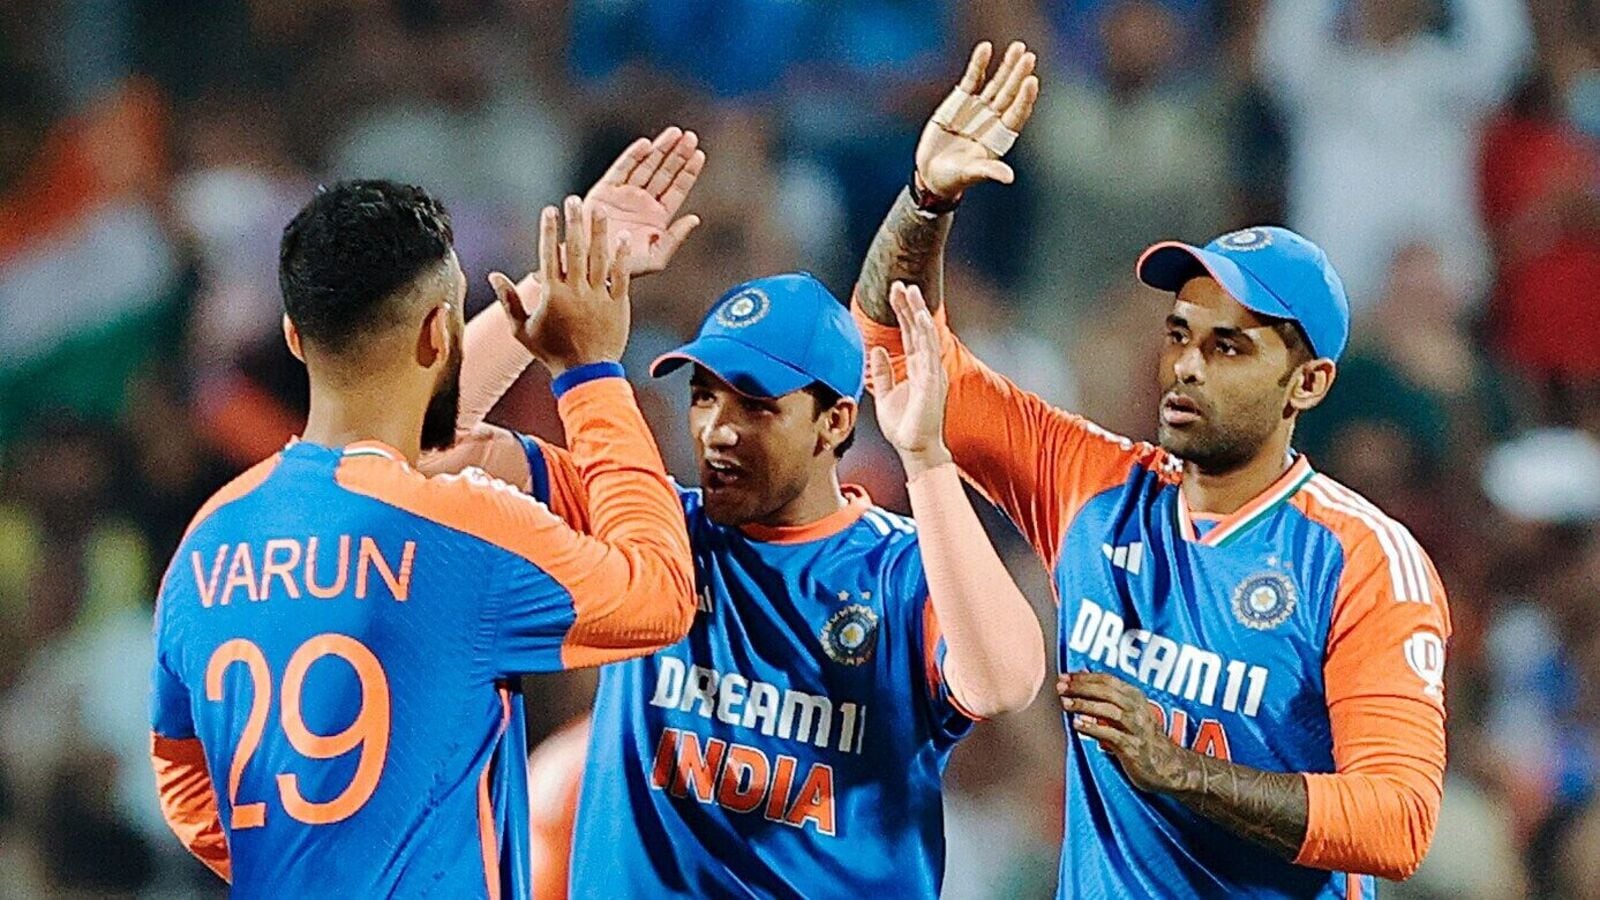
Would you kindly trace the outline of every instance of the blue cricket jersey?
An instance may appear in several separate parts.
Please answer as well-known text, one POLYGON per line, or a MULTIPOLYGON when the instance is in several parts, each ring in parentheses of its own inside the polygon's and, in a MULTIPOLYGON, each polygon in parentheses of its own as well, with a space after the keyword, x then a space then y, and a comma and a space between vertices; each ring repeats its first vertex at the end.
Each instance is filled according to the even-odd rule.
POLYGON ((650 656, 602 668, 579 804, 572 860, 571 895, 576 898, 937 896, 943 873, 942 773, 952 747, 974 722, 955 705, 941 676, 942 643, 930 604, 914 526, 910 520, 874 507, 864 493, 848 487, 849 506, 824 521, 798 529, 742 529, 715 525, 705 514, 698 491, 681 490, 695 561, 701 609, 687 639, 650 656))
MULTIPOLYGON (((1350 808, 1329 775, 1398 746, 1437 790, 1444 772, 1443 667, 1449 624, 1444 591, 1430 561, 1406 529, 1355 493, 1296 459, 1274 486, 1229 517, 1197 523, 1183 502, 1181 462, 1158 448, 1109 434, 1084 419, 1056 410, 982 365, 948 330, 940 313, 950 387, 946 436, 958 465, 1021 529, 1050 571, 1059 606, 1058 664, 1062 672, 1111 672, 1145 692, 1153 715, 1176 743, 1206 754, 1267 771, 1308 773, 1310 832, 1297 861, 1290 861, 1188 809, 1177 800, 1135 789, 1113 756, 1066 724, 1065 821, 1058 894, 1062 898, 1189 897, 1371 897, 1375 879, 1311 866, 1323 856, 1349 858, 1363 837, 1349 832, 1350 808), (1384 715, 1348 715, 1356 706, 1383 704, 1384 715)), ((871 322, 856 310, 870 343, 901 353, 897 332, 871 322)))
POLYGON ((152 708, 153 749, 164 813, 182 840, 242 897, 521 897, 528 892, 526 742, 516 675, 606 662, 649 651, 682 634, 689 614, 689 561, 676 498, 623 378, 587 382, 562 397, 562 415, 581 443, 588 492, 612 498, 591 510, 615 543, 577 533, 534 499, 479 472, 424 478, 395 449, 370 441, 336 449, 298 441, 222 489, 197 515, 162 583, 156 616, 152 708))

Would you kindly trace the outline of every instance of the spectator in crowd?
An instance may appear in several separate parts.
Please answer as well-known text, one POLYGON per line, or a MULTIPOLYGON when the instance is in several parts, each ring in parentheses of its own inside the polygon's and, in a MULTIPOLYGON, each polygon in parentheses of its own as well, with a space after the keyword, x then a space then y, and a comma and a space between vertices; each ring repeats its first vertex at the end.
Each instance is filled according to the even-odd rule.
MULTIPOLYGON (((706 220, 666 272, 636 293, 632 372, 691 333, 711 296, 747 277, 805 266, 842 288, 904 172, 904 155, 947 78, 950 49, 981 37, 1038 44, 1046 85, 1010 191, 973 192, 961 214, 985 220, 951 249, 959 328, 1021 383, 1124 434, 1150 436, 1148 371, 1164 308, 1130 276, 1129 262, 1153 237, 1199 238, 1279 210, 1333 254, 1360 314, 1337 388, 1296 437, 1320 468, 1376 496, 1427 545, 1452 596, 1450 780, 1433 855, 1396 897, 1600 896, 1600 426, 1600 353, 1588 335, 1600 314, 1600 72, 1595 17, 1570 0, 815 0, 575 0, 571 5, 485 0, 48 0, 0 18, 0 461, 0 896, 221 896, 160 823, 138 726, 153 580, 201 496, 301 427, 304 371, 283 350, 273 265, 283 221, 315 186, 346 174, 406 176, 444 195, 471 269, 530 265, 532 210, 593 179, 624 137, 683 120, 713 156, 689 209, 706 220), (1541 37, 1528 67, 1528 6, 1541 37)), ((947 892, 963 899, 1047 894, 1060 835, 1058 713, 1046 697, 1032 715, 982 726, 949 767, 947 892)), ((906 508, 893 456, 866 418, 843 472, 889 507, 906 508)), ((581 677, 528 680, 534 740, 585 708, 593 686, 581 677)), ((673 468, 693 471, 681 433, 681 382, 636 385, 673 468)), ((502 403, 560 437, 544 373, 531 370, 502 403)), ((1050 628, 1053 614, 1039 565, 1003 525, 994 535, 1050 628)))
POLYGON ((1600 98, 1593 97, 1600 74, 1600 63, 1589 49, 1565 35, 1504 113, 1490 123, 1484 142, 1480 167, 1484 214, 1492 239, 1500 276, 1494 318, 1499 354, 1539 386, 1546 413, 1600 426, 1600 347, 1585 335, 1600 317, 1600 221, 1600 136, 1588 105, 1600 108, 1600 98))
MULTIPOLYGON (((388 58, 379 102, 349 124, 331 150, 331 169, 338 177, 385 177, 422 185, 448 200, 463 267, 476 272, 525 255, 535 233, 533 213, 546 198, 560 197, 574 182, 573 135, 564 112, 537 90, 521 57, 524 51, 505 33, 484 23, 445 28, 377 28, 361 39, 380 48, 374 55, 388 58)), ((487 296, 487 289, 475 282, 468 291, 487 296)))
MULTIPOLYGON (((1341 452, 1359 452, 1347 429, 1378 425, 1391 426, 1408 447, 1400 452, 1428 470, 1403 472, 1400 485, 1364 483, 1360 489, 1392 498, 1391 490, 1426 482, 1426 475, 1447 470, 1467 448, 1484 448, 1489 438, 1503 436, 1510 427, 1511 412, 1489 361, 1477 351, 1469 326, 1470 305, 1460 286, 1445 271, 1443 259, 1430 245, 1413 243, 1401 247, 1390 266, 1384 290, 1358 331, 1359 337, 1339 365, 1339 389, 1296 429, 1298 446, 1317 460, 1328 459, 1341 452)), ((1354 459, 1341 469, 1364 464, 1354 459)))
POLYGON ((1027 309, 1029 317, 1045 324, 1083 315, 1105 291, 1131 281, 1131 262, 1156 236, 1198 241, 1221 230, 1227 220, 1227 138, 1220 85, 1205 73, 1184 70, 1183 25, 1171 5, 1147 0, 1121 0, 1098 17, 1097 40, 1103 62, 1098 73, 1084 74, 1047 57, 1042 62, 1061 70, 1064 77, 1043 76, 1050 88, 1042 92, 1028 141, 1022 146, 1028 189, 1038 210, 1036 225, 1028 236, 1027 309))
POLYGON ((1259 43, 1259 67, 1264 80, 1279 101, 1289 127, 1291 155, 1288 176, 1289 224, 1320 244, 1339 269, 1355 311, 1375 303, 1394 248, 1414 239, 1431 244, 1443 258, 1445 270, 1467 296, 1477 298, 1488 288, 1489 259, 1476 217, 1475 151, 1479 121, 1504 98, 1528 56, 1529 28, 1526 4, 1504 0, 1450 0, 1444 22, 1436 22, 1431 0, 1267 0, 1259 43))

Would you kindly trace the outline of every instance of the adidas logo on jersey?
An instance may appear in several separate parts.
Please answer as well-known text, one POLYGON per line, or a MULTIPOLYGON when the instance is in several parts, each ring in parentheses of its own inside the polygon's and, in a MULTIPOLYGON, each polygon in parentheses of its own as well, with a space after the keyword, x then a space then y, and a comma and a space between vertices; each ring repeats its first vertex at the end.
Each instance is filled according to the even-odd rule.
POLYGON ((1114 546, 1109 543, 1104 543, 1101 550, 1114 567, 1123 569, 1134 575, 1138 575, 1141 569, 1144 552, 1144 543, 1136 541, 1126 545, 1114 546))

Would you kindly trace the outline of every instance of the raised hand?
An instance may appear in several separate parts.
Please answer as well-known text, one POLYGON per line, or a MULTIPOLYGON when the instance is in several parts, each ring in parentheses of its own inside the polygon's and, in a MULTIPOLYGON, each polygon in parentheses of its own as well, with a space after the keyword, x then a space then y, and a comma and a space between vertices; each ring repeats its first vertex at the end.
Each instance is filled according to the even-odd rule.
POLYGON ((585 204, 606 214, 615 233, 627 233, 632 240, 627 262, 629 273, 637 276, 661 271, 688 235, 702 221, 697 214, 674 219, 705 165, 706 154, 698 148, 698 135, 672 125, 652 139, 639 138, 620 155, 585 197, 585 204))
MULTIPOLYGON (((607 219, 612 240, 629 239, 625 265, 630 277, 659 273, 701 220, 696 214, 674 219, 703 169, 706 158, 696 134, 671 125, 653 139, 640 137, 622 152, 582 200, 587 209, 600 211, 607 219)), ((544 304, 540 275, 530 272, 513 285, 505 274, 493 271, 488 278, 504 305, 510 292, 523 309, 536 310, 544 304)))
POLYGON ((925 126, 916 150, 916 173, 923 186, 934 195, 954 201, 968 188, 987 180, 1010 184, 1015 174, 1001 159, 1031 116, 1040 86, 1034 71, 1038 58, 1021 42, 1011 43, 992 78, 987 74, 993 47, 987 40, 975 46, 961 81, 925 126))
POLYGON ((882 346, 874 347, 868 362, 879 430, 900 454, 909 478, 920 471, 949 462, 951 458, 943 439, 943 428, 948 382, 942 363, 939 331, 918 287, 897 281, 891 287, 889 301, 898 321, 905 351, 906 379, 897 383, 888 351, 882 346))
POLYGON ((555 375, 588 363, 620 360, 626 347, 631 319, 628 260, 632 238, 625 233, 611 246, 609 217, 602 211, 588 209, 577 196, 569 196, 564 203, 565 241, 560 240, 556 207, 546 207, 541 213, 537 285, 516 285, 500 272, 488 276, 500 301, 517 327, 518 340, 555 375))

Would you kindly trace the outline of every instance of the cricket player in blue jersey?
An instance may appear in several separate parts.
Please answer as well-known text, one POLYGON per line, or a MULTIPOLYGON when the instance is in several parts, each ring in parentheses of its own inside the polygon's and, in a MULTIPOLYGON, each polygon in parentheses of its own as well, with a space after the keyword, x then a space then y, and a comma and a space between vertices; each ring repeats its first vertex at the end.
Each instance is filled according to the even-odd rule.
POLYGON ((542 220, 542 305, 519 332, 524 347, 554 372, 585 524, 582 534, 525 494, 478 471, 427 478, 414 467, 424 449, 447 446, 454 437, 466 288, 444 208, 420 189, 383 181, 357 181, 321 190, 284 230, 280 266, 289 348, 307 364, 312 394, 303 436, 227 485, 198 511, 162 582, 156 611, 152 710, 153 754, 163 811, 178 837, 242 897, 526 897, 526 768, 523 735, 509 695, 517 674, 600 664, 649 652, 682 639, 694 613, 692 566, 681 506, 626 381, 615 372, 629 332, 627 242, 612 249, 604 214, 574 214, 559 245, 553 209, 542 220))
POLYGON ((992 80, 985 77, 991 48, 981 44, 960 84, 934 115, 918 145, 912 187, 900 195, 875 239, 856 287, 854 308, 869 345, 897 360, 912 348, 900 323, 933 310, 950 385, 945 438, 963 474, 1006 512, 1050 569, 1059 605, 1058 691, 1068 726, 1060 897, 1368 897, 1378 876, 1403 879, 1418 866, 1431 841, 1440 804, 1445 757, 1444 652, 1450 629, 1445 594, 1432 564, 1407 530, 1354 491, 1313 470, 1291 447, 1293 428, 1331 389, 1350 324, 1341 280, 1318 247, 1286 228, 1250 227, 1198 247, 1171 242, 1155 245, 1137 263, 1143 282, 1173 295, 1160 366, 1159 446, 1117 437, 1022 390, 978 361, 944 324, 942 252, 962 192, 986 180, 1011 181, 1002 157, 1021 125, 1005 116, 1019 63, 1033 56, 1015 43, 992 80))
MULTIPOLYGON (((713 305, 695 339, 655 363, 657 375, 692 366, 689 423, 700 464, 701 489, 679 489, 696 557, 700 610, 688 639, 641 661, 603 668, 595 704, 571 858, 571 897, 780 897, 937 896, 943 873, 942 772, 950 750, 975 720, 1022 708, 1035 696, 1046 666, 1039 623, 977 523, 940 435, 945 383, 930 315, 907 321, 908 333, 922 338, 901 381, 881 358, 874 368, 879 423, 905 464, 915 522, 876 507, 861 489, 838 482, 837 462, 852 438, 867 363, 861 338, 845 307, 813 277, 795 272, 733 287, 713 305)), ((478 458, 509 462, 495 444, 523 448, 526 463, 501 473, 583 524, 568 453, 547 444, 481 425, 461 446, 478 458)), ((505 303, 475 318, 470 331, 486 335, 482 318, 516 313, 537 283, 495 280, 505 303)), ((474 346, 467 358, 492 362, 474 346)))
MULTIPOLYGON (((701 489, 679 489, 696 557, 700 610, 688 639, 635 664, 607 666, 601 671, 572 850, 571 897, 772 897, 937 896, 943 870, 942 770, 955 743, 979 719, 1026 707, 1044 677, 1043 639, 1037 620, 981 530, 938 433, 944 381, 933 350, 936 328, 926 315, 920 326, 929 343, 905 381, 895 383, 885 361, 879 369, 879 423, 902 455, 917 523, 874 506, 861 489, 838 482, 837 461, 852 437, 866 360, 860 338, 846 308, 811 276, 797 273, 759 279, 733 288, 714 305, 695 340, 656 362, 657 373, 692 364, 690 425, 700 461, 701 489)), ((576 489, 565 450, 513 436, 527 450, 527 474, 508 471, 565 516, 576 489)))

